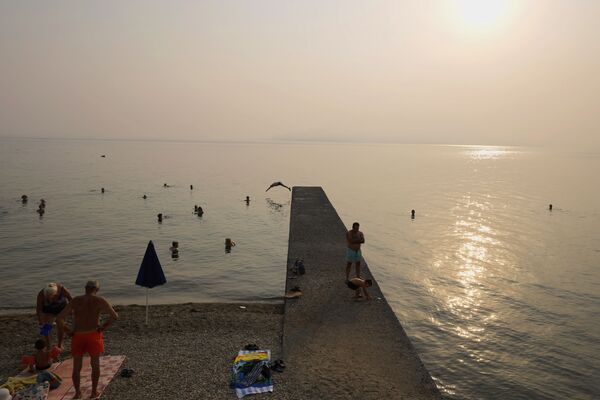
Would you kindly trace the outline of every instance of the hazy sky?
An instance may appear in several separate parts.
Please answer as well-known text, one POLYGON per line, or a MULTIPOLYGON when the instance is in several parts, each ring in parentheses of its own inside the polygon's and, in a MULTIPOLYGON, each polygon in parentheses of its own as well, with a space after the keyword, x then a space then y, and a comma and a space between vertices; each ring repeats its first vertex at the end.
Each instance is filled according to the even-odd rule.
POLYGON ((418 143, 572 145, 600 148, 600 0, 531 1, 473 0, 441 1, 313 0, 121 1, 58 1, 0 0, 0 136, 174 139, 195 140, 316 140, 418 143))

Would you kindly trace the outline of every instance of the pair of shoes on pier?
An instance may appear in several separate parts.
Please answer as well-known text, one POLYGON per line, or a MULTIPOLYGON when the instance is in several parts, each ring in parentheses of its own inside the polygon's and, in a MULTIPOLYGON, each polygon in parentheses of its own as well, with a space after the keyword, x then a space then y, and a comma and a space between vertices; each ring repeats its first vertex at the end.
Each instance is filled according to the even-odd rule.
POLYGON ((281 359, 279 359, 272 362, 270 366, 271 370, 282 373, 284 370, 286 366, 283 360, 281 359))

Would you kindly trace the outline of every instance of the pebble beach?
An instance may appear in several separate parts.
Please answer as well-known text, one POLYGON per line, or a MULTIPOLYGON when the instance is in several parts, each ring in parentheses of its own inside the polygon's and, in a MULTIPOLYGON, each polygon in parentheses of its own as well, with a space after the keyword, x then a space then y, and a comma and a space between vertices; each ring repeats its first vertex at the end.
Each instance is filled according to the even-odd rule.
MULTIPOLYGON (((232 358, 247 344, 255 343, 262 348, 271 350, 273 359, 280 358, 283 309, 282 303, 270 304, 197 304, 187 304, 150 306, 149 325, 145 326, 145 307, 135 305, 115 306, 120 318, 105 332, 106 355, 125 355, 127 358, 122 367, 136 370, 131 378, 115 377, 102 396, 103 399, 125 399, 138 400, 151 398, 204 399, 235 399, 235 395, 229 384, 231 374, 232 358)), ((0 381, 17 374, 22 368, 20 364, 21 356, 32 352, 33 344, 37 338, 37 320, 33 313, 0 317, 0 325, 4 328, 0 333, 0 381)), ((270 399, 296 399, 304 397, 295 388, 290 379, 294 375, 286 370, 282 373, 274 373, 275 389, 273 393, 263 394, 259 398, 270 399)), ((69 358, 70 340, 66 340, 63 358, 69 358)))

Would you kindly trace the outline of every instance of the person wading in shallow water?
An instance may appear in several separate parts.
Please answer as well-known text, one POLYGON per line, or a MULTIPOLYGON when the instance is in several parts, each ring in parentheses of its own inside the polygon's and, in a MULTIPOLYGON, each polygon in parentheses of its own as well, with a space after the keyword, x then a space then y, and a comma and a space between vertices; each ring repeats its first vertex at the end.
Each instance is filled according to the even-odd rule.
POLYGON ((84 352, 90 355, 90 362, 92 369, 92 391, 91 398, 98 398, 97 388, 100 375, 100 356, 104 351, 104 344, 103 331, 114 321, 118 319, 118 315, 107 300, 97 295, 100 286, 98 281, 88 281, 85 287, 85 295, 75 297, 62 312, 59 317, 65 318, 73 312, 73 325, 69 333, 72 337, 71 350, 73 357, 72 381, 76 391, 74 399, 81 399, 80 376, 84 352), (100 313, 109 314, 109 318, 104 324, 100 325, 100 313))
POLYGON ((350 280, 350 271, 353 262, 356 266, 356 277, 360 279, 360 264, 362 255, 361 252, 361 246, 365 241, 363 233, 359 229, 359 222, 353 222, 352 229, 348 231, 346 235, 347 243, 347 250, 346 257, 347 261, 346 272, 346 281, 350 280))

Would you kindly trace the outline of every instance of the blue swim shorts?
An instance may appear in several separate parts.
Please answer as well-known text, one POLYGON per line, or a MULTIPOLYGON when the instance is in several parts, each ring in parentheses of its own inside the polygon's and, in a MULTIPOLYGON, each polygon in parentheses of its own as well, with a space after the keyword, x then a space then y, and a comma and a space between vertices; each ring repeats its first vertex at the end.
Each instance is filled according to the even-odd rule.
POLYGON ((361 260, 362 253, 361 253, 360 249, 356 251, 349 248, 347 248, 346 256, 347 262, 360 262, 361 260))

